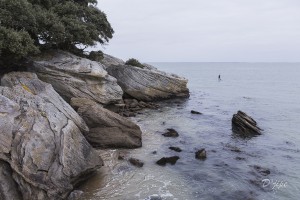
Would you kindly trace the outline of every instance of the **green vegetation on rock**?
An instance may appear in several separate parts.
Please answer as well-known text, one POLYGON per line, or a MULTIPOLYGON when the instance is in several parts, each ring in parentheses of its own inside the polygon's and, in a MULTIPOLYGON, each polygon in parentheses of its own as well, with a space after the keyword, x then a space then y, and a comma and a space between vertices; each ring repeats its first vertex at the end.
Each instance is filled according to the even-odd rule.
POLYGON ((103 44, 107 43, 111 39, 114 32, 105 14, 96 7, 97 0, 0 0, 0 61, 12 59, 17 59, 35 54, 45 49, 62 49, 77 54, 82 54, 84 49, 88 46, 92 46, 98 43, 103 44))
POLYGON ((99 50, 100 51, 91 51, 89 55, 87 57, 88 59, 99 62, 102 60, 103 60, 104 56, 103 52, 99 50))
POLYGON ((137 59, 132 58, 128 60, 125 62, 125 65, 136 66, 134 67, 144 68, 144 65, 140 63, 137 59))

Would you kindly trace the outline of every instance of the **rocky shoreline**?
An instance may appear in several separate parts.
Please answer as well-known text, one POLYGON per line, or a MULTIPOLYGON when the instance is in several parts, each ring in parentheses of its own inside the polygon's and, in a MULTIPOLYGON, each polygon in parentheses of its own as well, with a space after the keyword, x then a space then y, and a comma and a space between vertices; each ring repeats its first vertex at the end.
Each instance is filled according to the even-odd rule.
POLYGON ((0 176, 0 196, 2 200, 57 199, 74 199, 81 193, 72 190, 82 181, 88 178, 90 174, 102 167, 103 163, 100 157, 93 148, 137 148, 142 146, 142 132, 138 126, 127 118, 145 108, 157 109, 157 105, 150 102, 158 100, 179 97, 189 97, 189 92, 186 79, 159 71, 154 67, 145 64, 145 69, 127 65, 121 60, 105 54, 103 61, 98 62, 79 57, 63 51, 50 51, 33 58, 28 59, 25 65, 26 72, 11 72, 1 76, 0 97, 0 128, 1 132, 0 143, 0 176))

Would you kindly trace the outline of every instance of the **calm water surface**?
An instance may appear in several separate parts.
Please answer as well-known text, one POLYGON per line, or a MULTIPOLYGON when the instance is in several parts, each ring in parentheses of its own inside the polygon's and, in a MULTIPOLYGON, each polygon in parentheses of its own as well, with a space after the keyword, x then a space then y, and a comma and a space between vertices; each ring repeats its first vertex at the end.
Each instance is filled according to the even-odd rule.
POLYGON ((126 162, 117 160, 119 151, 115 150, 100 152, 106 164, 98 173, 81 188, 85 193, 83 200, 114 199, 126 200, 145 199, 187 200, 200 199, 207 200, 232 199, 243 200, 247 199, 268 200, 300 200, 300 73, 300 63, 152 63, 161 70, 177 74, 188 78, 191 95, 189 99, 166 101, 160 103, 161 109, 157 111, 147 110, 133 119, 140 125, 143 131, 143 147, 139 149, 124 151, 129 156, 141 159, 146 163, 143 168, 135 168, 126 162), (231 118, 238 110, 242 110, 254 118, 263 130, 263 134, 257 137, 247 139, 239 138, 231 132, 231 118), (180 158, 175 166, 169 165, 162 167, 158 166, 154 163, 163 156, 172 156, 177 154, 180 158), (181 135, 177 138, 164 138, 161 134, 168 128, 175 128, 181 135), (196 160, 193 153, 200 148, 206 148, 208 158, 204 161, 196 160), (270 169, 270 175, 265 175, 258 172, 254 166, 270 169), (170 145, 180 147, 183 151, 179 153, 169 150, 170 145), (202 112, 204 115, 193 115, 189 112, 193 109, 202 112), (220 73, 222 81, 217 81, 220 73), (152 154, 155 150, 158 154, 152 154))

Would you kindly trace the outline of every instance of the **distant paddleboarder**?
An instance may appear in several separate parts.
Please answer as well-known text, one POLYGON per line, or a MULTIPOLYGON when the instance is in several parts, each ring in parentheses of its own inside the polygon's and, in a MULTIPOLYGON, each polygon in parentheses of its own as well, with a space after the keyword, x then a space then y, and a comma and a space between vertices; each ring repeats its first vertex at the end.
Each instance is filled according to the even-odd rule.
POLYGON ((219 75, 218 78, 219 81, 221 81, 221 75, 219 75))

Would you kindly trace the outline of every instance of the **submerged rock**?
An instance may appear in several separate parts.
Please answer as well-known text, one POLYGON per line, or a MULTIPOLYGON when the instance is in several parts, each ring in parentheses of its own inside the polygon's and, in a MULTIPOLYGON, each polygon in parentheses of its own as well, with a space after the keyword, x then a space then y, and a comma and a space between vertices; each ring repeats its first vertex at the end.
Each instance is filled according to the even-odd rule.
POLYGON ((196 152, 195 153, 195 158, 198 159, 203 160, 207 158, 206 151, 205 149, 201 149, 196 152))
POLYGON ((232 144, 226 144, 224 149, 227 149, 233 152, 239 153, 243 152, 242 151, 239 147, 231 145, 232 144))
POLYGON ((168 163, 172 165, 175 165, 178 159, 180 159, 179 156, 173 156, 171 157, 164 157, 157 161, 156 164, 161 165, 159 166, 164 166, 168 163))
POLYGON ((62 199, 66 199, 76 184, 88 177, 87 175, 101 167, 103 163, 97 153, 86 140, 81 132, 88 132, 88 128, 82 119, 54 90, 51 85, 45 83, 39 80, 35 74, 15 72, 6 75, 1 79, 0 96, 0 159, 8 163, 12 171, 12 176, 20 191, 24 200, 41 199, 45 200, 62 199))
POLYGON ((246 160, 246 158, 242 157, 237 157, 234 159, 241 161, 242 160, 246 160))
POLYGON ((169 149, 177 152, 181 152, 182 151, 181 148, 177 147, 169 147, 169 149))
POLYGON ((153 195, 154 196, 150 196, 146 199, 153 200, 163 200, 163 198, 162 197, 153 195))
POLYGON ((257 126, 257 122, 245 113, 241 111, 238 111, 237 114, 234 114, 232 120, 232 128, 233 132, 242 136, 260 135, 262 129, 261 129, 257 126))
POLYGON ((96 102, 103 104, 117 103, 122 99, 123 91, 117 83, 116 79, 108 74, 103 65, 94 61, 76 56, 70 53, 62 51, 56 51, 49 51, 38 57, 32 58, 27 69, 36 73, 41 80, 51 84, 60 95, 68 101, 73 97, 90 99, 96 102))
POLYGON ((191 110, 191 114, 196 114, 201 115, 203 113, 193 110, 191 110))
POLYGON ((130 158, 129 161, 131 164, 135 166, 140 168, 143 167, 144 163, 140 160, 135 158, 130 158))
POLYGON ((136 99, 144 101, 151 101, 161 99, 166 99, 174 97, 189 97, 189 91, 187 87, 187 80, 172 74, 168 74, 160 71, 154 68, 145 67, 141 68, 125 65, 111 65, 107 67, 108 73, 117 79, 118 83, 126 94, 136 99))
POLYGON ((85 134, 85 136, 92 145, 97 148, 137 148, 142 146, 142 141, 141 137, 142 133, 140 127, 131 121, 115 113, 108 110, 97 104, 93 104, 95 105, 91 105, 80 107, 78 110, 79 115, 84 119, 90 129, 89 133, 85 134))
POLYGON ((270 174, 271 173, 269 169, 267 168, 256 165, 252 165, 254 166, 249 166, 255 170, 255 172, 256 172, 261 175, 264 176, 266 176, 270 174))
POLYGON ((178 137, 179 136, 178 132, 174 129, 170 128, 171 129, 167 129, 167 132, 163 134, 162 135, 166 137, 178 137))

